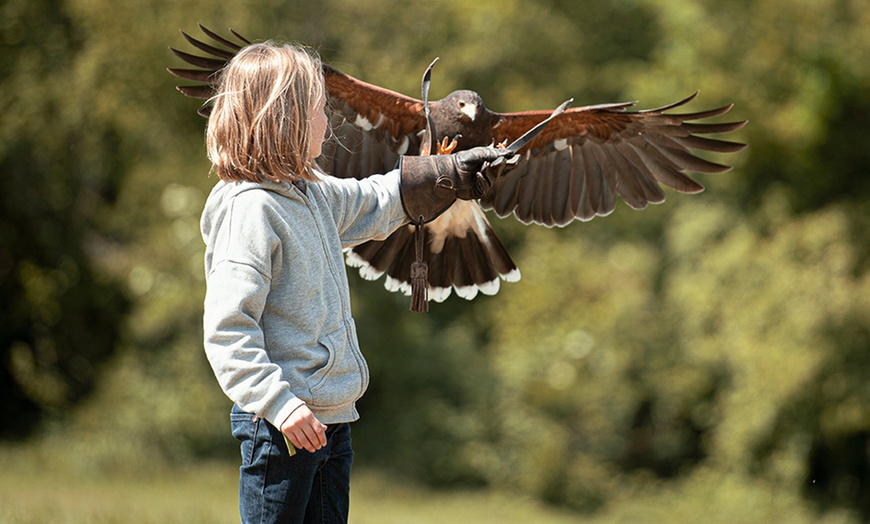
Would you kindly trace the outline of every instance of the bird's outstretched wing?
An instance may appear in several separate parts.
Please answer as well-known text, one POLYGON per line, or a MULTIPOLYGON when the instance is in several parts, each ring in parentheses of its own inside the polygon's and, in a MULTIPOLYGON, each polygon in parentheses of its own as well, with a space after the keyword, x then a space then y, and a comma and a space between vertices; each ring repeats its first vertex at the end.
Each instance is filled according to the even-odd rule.
MULTIPOLYGON (((632 208, 639 209, 666 200, 660 183, 682 193, 697 193, 705 188, 689 176, 687 172, 722 173, 731 168, 699 157, 690 150, 720 153, 736 152, 746 148, 745 144, 704 137, 699 135, 732 132, 744 126, 746 121, 719 123, 696 122, 728 113, 732 105, 701 112, 674 114, 666 112, 687 104, 696 98, 697 92, 688 98, 660 108, 637 111, 627 111, 634 103, 606 104, 570 109, 555 119, 522 152, 522 158, 517 167, 495 180, 491 189, 481 201, 481 205, 502 217, 514 214, 520 221, 548 226, 563 226, 577 219, 586 221, 613 212, 617 194, 632 208)), ((550 115, 546 110, 500 114, 492 136, 497 141, 511 141, 527 129, 550 115)))
MULTIPOLYGON (((327 106, 332 136, 324 145, 318 164, 330 175, 345 178, 363 178, 375 173, 382 173, 394 168, 401 154, 417 154, 420 142, 419 134, 425 127, 422 101, 356 79, 337 70, 327 64, 323 64, 324 79, 329 99, 327 106)), ((199 56, 170 47, 174 54, 186 62, 201 69, 167 68, 171 74, 199 84, 177 86, 178 90, 190 97, 207 100, 214 96, 219 74, 233 56, 251 41, 230 29, 237 42, 223 37, 200 25, 200 29, 217 45, 213 45, 197 39, 182 31, 184 37, 191 45, 210 56, 199 56)), ((198 111, 205 117, 210 113, 210 105, 207 101, 198 111)))

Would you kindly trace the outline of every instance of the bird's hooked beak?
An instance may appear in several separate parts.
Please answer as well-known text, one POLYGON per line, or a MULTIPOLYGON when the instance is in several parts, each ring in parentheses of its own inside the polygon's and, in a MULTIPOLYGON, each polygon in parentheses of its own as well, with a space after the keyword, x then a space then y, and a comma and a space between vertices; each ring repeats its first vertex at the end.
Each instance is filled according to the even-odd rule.
POLYGON ((477 105, 469 102, 460 101, 458 104, 460 112, 464 113, 465 115, 469 117, 471 121, 474 121, 477 115, 478 109, 477 105))

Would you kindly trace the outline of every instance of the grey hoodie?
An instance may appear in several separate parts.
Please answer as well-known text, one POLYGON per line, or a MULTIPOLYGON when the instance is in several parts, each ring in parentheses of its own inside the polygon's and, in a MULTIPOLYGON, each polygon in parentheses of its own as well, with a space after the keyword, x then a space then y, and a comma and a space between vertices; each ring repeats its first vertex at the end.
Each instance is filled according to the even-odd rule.
POLYGON ((321 182, 295 185, 287 183, 217 183, 207 200, 200 225, 206 246, 205 265, 207 288, 204 306, 204 344, 206 355, 225 394, 245 411, 254 413, 278 426, 304 402, 323 424, 354 421, 359 417, 355 404, 368 386, 369 372, 359 346, 349 300, 349 290, 342 249, 373 239, 383 239, 406 221, 400 198, 398 170, 384 175, 375 175, 360 181, 323 176, 321 182))

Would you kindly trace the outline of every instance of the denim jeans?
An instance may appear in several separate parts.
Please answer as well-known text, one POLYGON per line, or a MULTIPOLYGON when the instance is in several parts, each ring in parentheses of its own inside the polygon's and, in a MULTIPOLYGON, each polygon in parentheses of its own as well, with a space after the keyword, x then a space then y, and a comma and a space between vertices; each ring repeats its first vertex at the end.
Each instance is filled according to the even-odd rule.
POLYGON ((240 468, 239 498, 242 523, 346 523, 348 518, 350 475, 353 458, 349 423, 329 425, 326 431, 327 445, 314 453, 299 448, 294 456, 290 456, 281 432, 265 420, 243 411, 235 405, 231 413, 232 435, 241 442, 242 464, 240 468))

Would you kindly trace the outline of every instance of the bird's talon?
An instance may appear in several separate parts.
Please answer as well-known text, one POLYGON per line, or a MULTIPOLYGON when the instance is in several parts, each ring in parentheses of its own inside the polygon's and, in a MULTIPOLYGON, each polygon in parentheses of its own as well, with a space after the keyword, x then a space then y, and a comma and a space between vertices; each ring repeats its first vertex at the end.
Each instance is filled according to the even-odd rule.
POLYGON ((458 145, 458 142, 456 138, 449 142, 447 137, 445 136, 441 141, 437 143, 438 154, 442 155, 445 154, 451 154, 455 150, 458 145))

